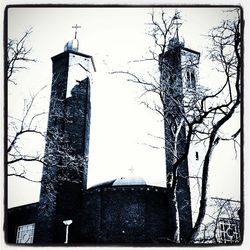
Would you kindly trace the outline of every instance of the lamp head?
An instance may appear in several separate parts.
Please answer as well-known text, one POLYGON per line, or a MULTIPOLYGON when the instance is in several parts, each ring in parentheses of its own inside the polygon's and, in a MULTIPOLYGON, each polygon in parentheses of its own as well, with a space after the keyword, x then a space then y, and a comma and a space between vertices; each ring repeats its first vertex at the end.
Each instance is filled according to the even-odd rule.
POLYGON ((72 224, 73 221, 71 220, 66 220, 62 222, 67 226, 70 226, 68 225, 72 224))

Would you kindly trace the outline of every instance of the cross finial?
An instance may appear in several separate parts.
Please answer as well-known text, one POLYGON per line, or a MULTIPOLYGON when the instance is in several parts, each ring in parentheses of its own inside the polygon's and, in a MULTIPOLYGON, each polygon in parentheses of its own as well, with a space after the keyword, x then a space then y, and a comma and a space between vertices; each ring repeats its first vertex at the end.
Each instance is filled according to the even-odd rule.
POLYGON ((131 173, 132 174, 134 172, 134 168, 132 166, 128 169, 131 173))
POLYGON ((75 38, 76 40, 77 33, 77 29, 82 27, 80 26, 78 26, 77 24, 74 26, 71 27, 75 29, 75 38))
POLYGON ((173 20, 174 18, 174 24, 176 27, 176 36, 179 41, 179 36, 178 31, 179 27, 183 24, 179 21, 181 19, 180 14, 180 13, 176 8, 175 13, 173 20))

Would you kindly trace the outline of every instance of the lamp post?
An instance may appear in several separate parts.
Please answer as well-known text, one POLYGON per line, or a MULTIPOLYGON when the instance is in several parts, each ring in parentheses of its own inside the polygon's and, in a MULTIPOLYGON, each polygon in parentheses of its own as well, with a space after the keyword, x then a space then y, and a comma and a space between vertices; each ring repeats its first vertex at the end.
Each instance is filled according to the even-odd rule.
POLYGON ((68 233, 69 225, 72 224, 73 221, 71 220, 67 220, 63 221, 64 225, 66 225, 66 231, 65 242, 63 243, 68 244, 68 233))

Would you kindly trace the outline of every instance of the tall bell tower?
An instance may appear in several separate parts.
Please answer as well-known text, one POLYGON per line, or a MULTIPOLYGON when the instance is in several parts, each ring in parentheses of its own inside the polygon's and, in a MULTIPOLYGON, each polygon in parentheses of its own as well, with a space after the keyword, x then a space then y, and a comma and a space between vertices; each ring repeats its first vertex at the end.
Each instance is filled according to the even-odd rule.
MULTIPOLYGON (((200 53, 184 47, 184 42, 180 41, 178 31, 178 23, 176 23, 176 30, 174 36, 169 41, 167 51, 159 56, 160 81, 164 94, 163 100, 164 118, 165 142, 166 172, 166 177, 167 187, 171 188, 173 177, 173 166, 176 161, 181 158, 187 147, 185 117, 187 113, 186 102, 188 96, 195 93, 198 76, 198 68, 200 53)), ((184 243, 191 231, 192 227, 191 194, 190 194, 188 162, 187 158, 178 166, 177 175, 176 198, 178 205, 180 236, 180 241, 184 243)))
POLYGON ((73 220, 72 227, 77 224, 77 215, 81 205, 80 201, 82 193, 87 187, 88 161, 90 125, 90 114, 91 106, 90 101, 91 75, 95 68, 92 56, 87 55, 79 52, 79 42, 77 38, 77 29, 79 26, 75 25, 75 37, 65 45, 64 52, 52 57, 53 69, 53 73, 47 131, 43 172, 42 176, 39 209, 36 226, 41 227, 36 231, 35 242, 44 243, 63 242, 63 239, 57 239, 57 235, 63 235, 57 231, 64 230, 63 220, 73 220))

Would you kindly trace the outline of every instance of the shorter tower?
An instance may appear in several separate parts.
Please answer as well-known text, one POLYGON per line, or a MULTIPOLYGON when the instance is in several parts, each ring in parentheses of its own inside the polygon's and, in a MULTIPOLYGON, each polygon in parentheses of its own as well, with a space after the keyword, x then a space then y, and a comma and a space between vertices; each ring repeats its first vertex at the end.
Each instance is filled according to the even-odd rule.
MULTIPOLYGON (((175 162, 183 156, 186 150, 187 143, 186 138, 185 116, 187 115, 186 103, 189 94, 193 95, 196 88, 196 83, 198 75, 199 52, 189 49, 184 47, 184 42, 181 42, 178 35, 178 23, 176 32, 173 38, 169 42, 167 51, 159 56, 160 80, 164 95, 163 100, 165 139, 165 149, 166 163, 167 187, 171 188, 173 177, 173 166, 175 162)), ((178 206, 180 233, 180 239, 183 243, 188 237, 192 228, 192 222, 191 199, 189 181, 189 174, 187 156, 178 167, 177 172, 176 198, 178 206)))
POLYGON ((91 108, 90 101, 91 73, 96 70, 91 56, 78 52, 79 42, 76 37, 65 45, 64 52, 52 57, 53 67, 53 73, 47 131, 43 172, 42 179, 39 208, 37 220, 37 224, 40 228, 35 231, 40 232, 35 235, 35 241, 41 243, 49 243, 58 242, 57 235, 57 231, 64 230, 63 220, 73 219, 72 227, 77 224, 77 215, 80 208, 82 196, 82 191, 87 189, 88 158, 90 126, 90 112, 91 108))

